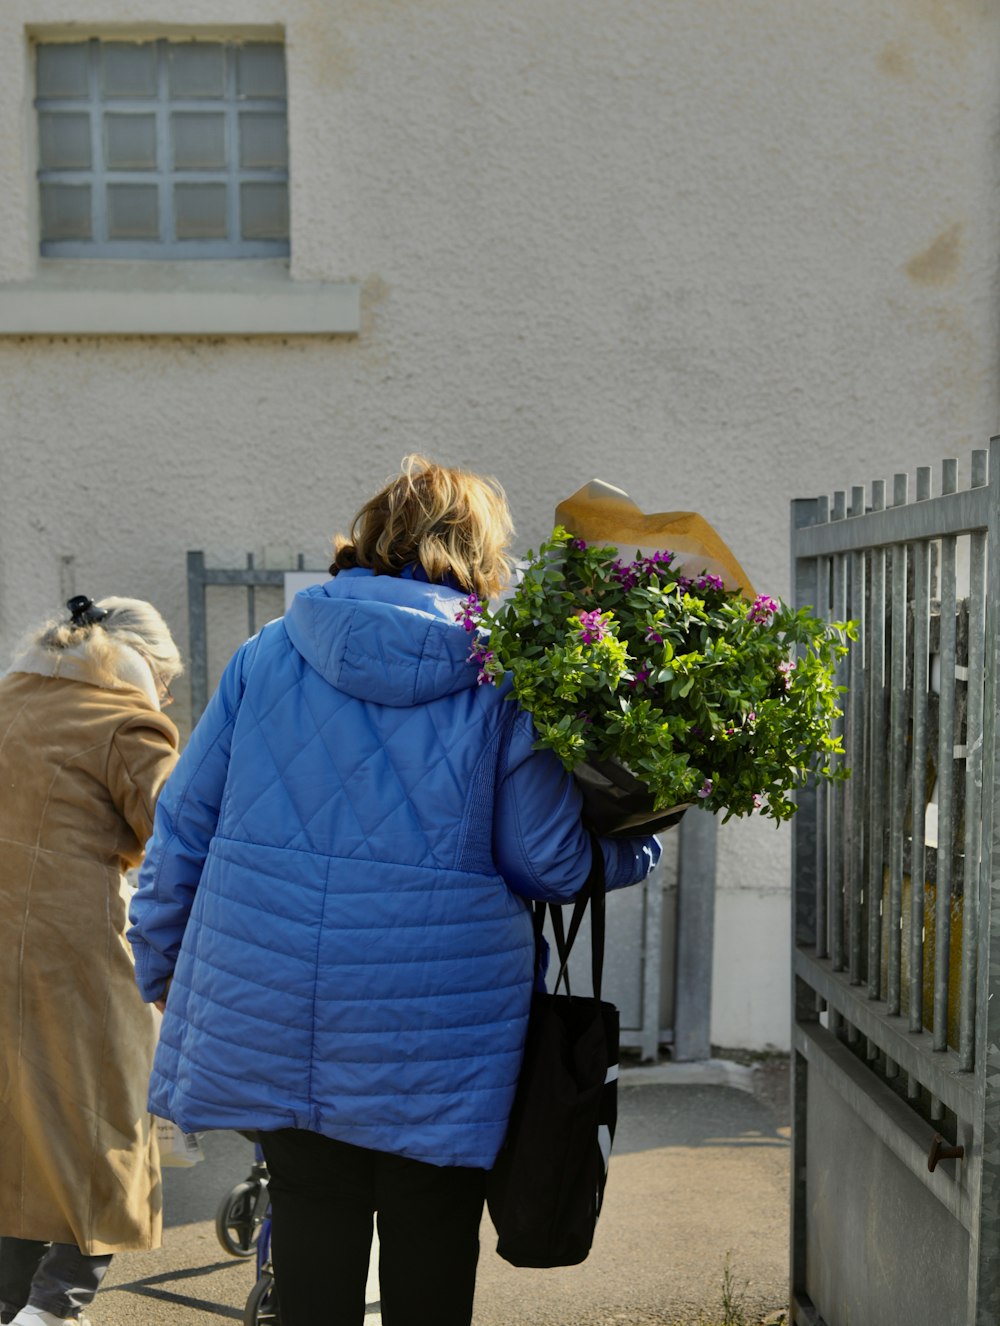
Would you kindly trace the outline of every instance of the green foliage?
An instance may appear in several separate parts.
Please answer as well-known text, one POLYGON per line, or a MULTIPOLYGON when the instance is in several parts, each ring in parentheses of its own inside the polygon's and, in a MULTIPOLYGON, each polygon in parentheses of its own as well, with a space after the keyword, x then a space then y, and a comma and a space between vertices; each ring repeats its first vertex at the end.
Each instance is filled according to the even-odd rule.
POLYGON ((839 714, 835 668, 856 635, 854 622, 825 624, 806 609, 794 610, 762 595, 751 604, 708 573, 692 580, 672 568, 669 552, 622 563, 613 548, 585 545, 559 526, 530 562, 514 593, 492 613, 470 600, 472 620, 488 633, 488 644, 472 648, 482 664, 481 681, 510 672, 515 696, 532 714, 541 740, 570 770, 588 758, 618 760, 651 789, 658 809, 697 800, 728 818, 758 811, 777 821, 789 819, 796 809, 792 796, 811 777, 845 779, 840 738, 831 734, 839 714))

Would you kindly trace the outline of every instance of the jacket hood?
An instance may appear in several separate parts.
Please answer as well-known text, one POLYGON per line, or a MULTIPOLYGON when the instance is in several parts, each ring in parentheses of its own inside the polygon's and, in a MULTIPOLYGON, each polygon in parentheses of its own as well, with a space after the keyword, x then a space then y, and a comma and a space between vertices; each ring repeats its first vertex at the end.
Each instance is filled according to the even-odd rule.
POLYGON ((351 697, 397 707, 411 707, 474 686, 479 668, 469 660, 470 635, 455 619, 465 593, 445 586, 430 584, 405 573, 399 577, 376 575, 364 568, 353 568, 318 586, 309 587, 296 595, 283 623, 297 652, 333 686, 351 697))

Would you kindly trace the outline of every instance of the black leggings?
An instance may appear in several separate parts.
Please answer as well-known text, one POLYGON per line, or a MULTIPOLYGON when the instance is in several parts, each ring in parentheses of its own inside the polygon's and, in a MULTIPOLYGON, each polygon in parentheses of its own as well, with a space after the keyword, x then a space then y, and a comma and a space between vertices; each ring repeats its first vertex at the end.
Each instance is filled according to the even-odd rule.
POLYGON ((436 1166, 343 1143, 303 1130, 287 1129, 259 1134, 269 1172, 272 1213, 272 1255, 283 1326, 362 1326, 365 1314, 365 1292, 375 1211, 380 1243, 379 1274, 383 1326, 467 1326, 471 1323, 485 1182, 484 1169, 436 1166))

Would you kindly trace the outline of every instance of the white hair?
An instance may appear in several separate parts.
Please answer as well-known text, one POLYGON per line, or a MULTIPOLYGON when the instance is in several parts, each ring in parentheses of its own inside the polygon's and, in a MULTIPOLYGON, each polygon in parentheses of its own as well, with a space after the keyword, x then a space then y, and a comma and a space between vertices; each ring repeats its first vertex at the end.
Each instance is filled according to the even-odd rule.
POLYGON ((32 637, 32 643, 45 649, 59 651, 87 645, 97 662, 113 673, 111 658, 114 645, 128 646, 147 659, 164 683, 168 683, 183 672, 183 663, 168 626, 158 611, 147 601, 120 597, 107 597, 95 602, 95 606, 108 614, 99 621, 77 625, 71 620, 53 619, 45 623, 32 637))

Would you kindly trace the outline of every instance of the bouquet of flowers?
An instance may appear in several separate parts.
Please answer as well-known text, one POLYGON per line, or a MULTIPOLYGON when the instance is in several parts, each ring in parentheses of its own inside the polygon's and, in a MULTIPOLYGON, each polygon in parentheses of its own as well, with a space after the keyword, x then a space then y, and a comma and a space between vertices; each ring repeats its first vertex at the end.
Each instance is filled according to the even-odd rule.
POLYGON ((492 610, 470 595, 458 616, 472 636, 470 655, 479 665, 479 682, 492 685, 510 673, 513 695, 533 716, 541 747, 550 748, 581 782, 588 819, 598 832, 641 833, 674 823, 687 806, 699 803, 730 818, 757 812, 781 822, 794 814, 793 792, 810 778, 844 779, 841 739, 830 731, 840 712, 834 670, 856 635, 853 623, 825 623, 805 609, 794 610, 761 593, 749 600, 710 571, 695 576, 666 549, 625 562, 614 547, 588 544, 559 525, 528 563, 512 595, 492 610))

